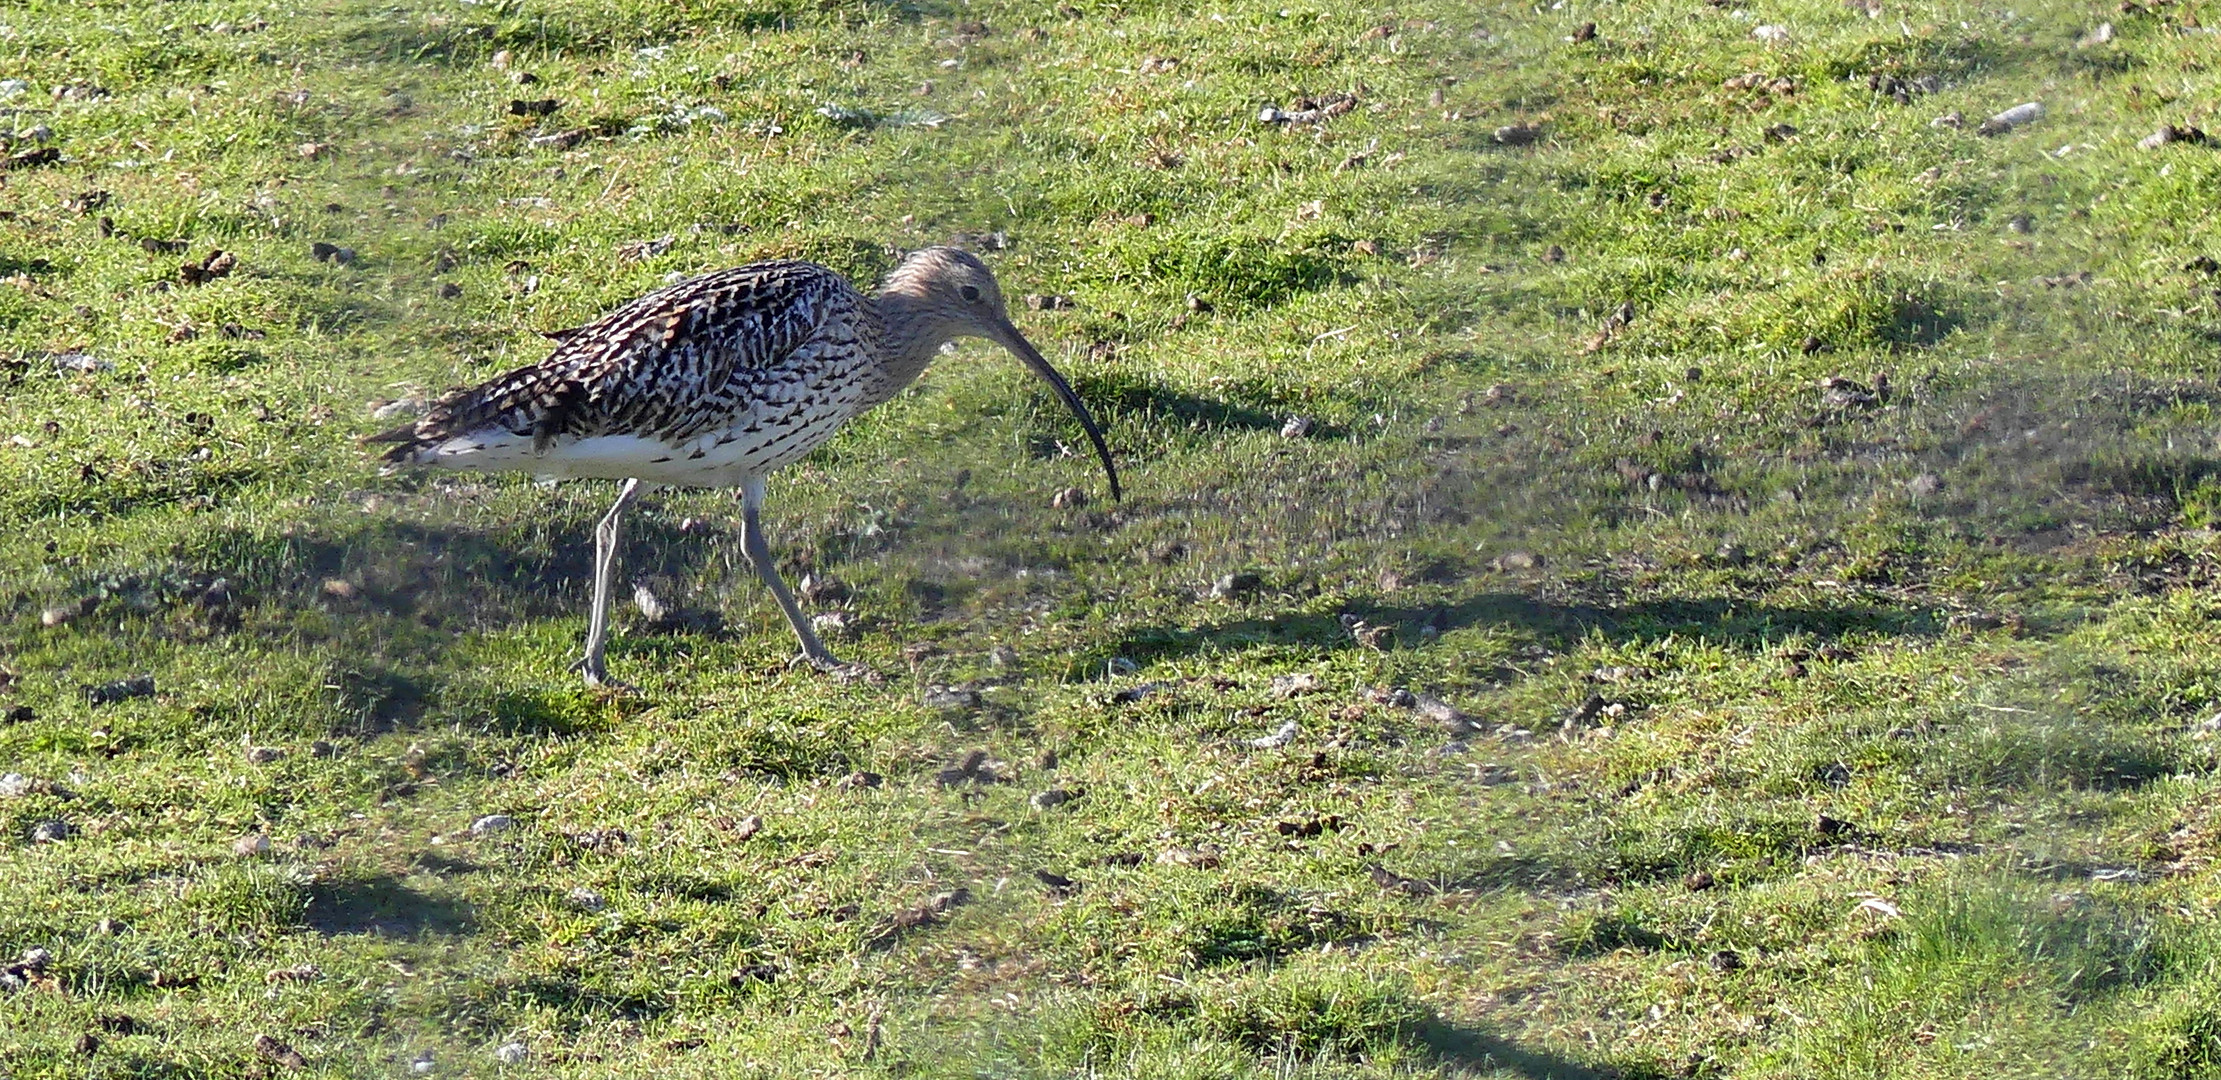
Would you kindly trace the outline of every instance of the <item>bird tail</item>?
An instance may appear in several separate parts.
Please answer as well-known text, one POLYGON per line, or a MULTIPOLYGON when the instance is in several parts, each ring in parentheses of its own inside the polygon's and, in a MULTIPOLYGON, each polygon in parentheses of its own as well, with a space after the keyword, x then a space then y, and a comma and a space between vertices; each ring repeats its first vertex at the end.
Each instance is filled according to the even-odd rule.
POLYGON ((414 463, 421 452, 433 444, 433 440, 425 437, 420 421, 412 423, 361 439, 364 445, 393 444, 379 454, 382 460, 394 466, 414 463))

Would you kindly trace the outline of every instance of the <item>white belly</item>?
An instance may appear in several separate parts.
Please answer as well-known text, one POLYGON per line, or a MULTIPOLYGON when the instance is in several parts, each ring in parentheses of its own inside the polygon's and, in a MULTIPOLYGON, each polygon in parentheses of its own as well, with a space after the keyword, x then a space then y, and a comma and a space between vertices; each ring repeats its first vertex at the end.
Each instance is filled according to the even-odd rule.
POLYGON ((445 468, 474 471, 509 471, 570 478, 631 479, 668 486, 737 487, 746 477, 761 476, 800 459, 839 428, 846 415, 826 415, 792 426, 763 431, 726 430, 710 432, 675 444, 633 435, 606 435, 556 438, 541 452, 535 453, 532 437, 490 428, 451 438, 418 455, 419 463, 445 468))

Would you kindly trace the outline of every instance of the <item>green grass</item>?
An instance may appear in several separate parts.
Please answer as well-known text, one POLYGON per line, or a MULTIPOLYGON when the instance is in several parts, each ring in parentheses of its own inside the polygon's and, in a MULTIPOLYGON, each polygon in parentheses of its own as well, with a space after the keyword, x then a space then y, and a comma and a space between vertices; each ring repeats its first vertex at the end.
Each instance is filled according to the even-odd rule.
POLYGON ((583 0, 329 0, 310 15, 213 0, 0 3, 0 131, 62 155, 0 174, 0 774, 0 964, 46 949, 46 965, 0 981, 0 1077, 400 1076, 428 1054, 433 1076, 2212 1077, 2221 1075, 2217 562, 2221 151, 2135 143, 2163 124, 2221 129, 2203 7, 1840 3, 1334 6, 583 0), (834 647, 888 677, 850 685, 787 669, 792 640, 742 559, 729 494, 663 492, 632 517, 622 573, 693 615, 674 633, 623 618, 609 660, 628 697, 577 686, 589 533, 610 485, 378 473, 356 439, 384 427, 372 404, 435 392, 544 355, 543 331, 577 325, 679 273, 796 255, 869 279, 911 248, 954 239, 985 251, 1009 293, 1075 301, 1016 317, 1104 419, 1130 494, 1111 504, 1068 416, 1007 357, 970 345, 774 482, 769 527, 788 570, 845 582, 853 630, 834 647), (1337 92, 1358 104, 1319 125, 1272 126, 1258 113, 1337 92), (1472 715, 1459 736, 1390 693, 1436 694, 1472 715), (978 748, 1000 781, 943 786, 936 774, 978 748), (96 706, 84 688, 144 674, 156 693, 96 706), (1983 118, 2034 99, 2041 121, 1983 137, 1983 118), (220 248, 237 268, 197 286, 178 270, 220 248))

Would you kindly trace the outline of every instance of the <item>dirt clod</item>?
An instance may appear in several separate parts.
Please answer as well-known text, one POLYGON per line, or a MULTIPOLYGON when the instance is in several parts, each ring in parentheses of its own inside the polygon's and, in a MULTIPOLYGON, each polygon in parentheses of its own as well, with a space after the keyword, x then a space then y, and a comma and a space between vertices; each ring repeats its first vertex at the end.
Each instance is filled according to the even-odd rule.
POLYGON ((1407 877, 1390 870, 1377 862, 1367 866, 1368 874, 1376 885, 1385 891, 1411 896, 1428 896, 1440 891, 1433 883, 1420 879, 1407 877))
POLYGON ((105 683, 86 685, 81 689, 88 704, 96 707, 156 694, 155 680, 149 675, 141 675, 105 683))
POLYGON ((260 1034, 253 1040, 253 1049, 257 1056, 289 1070, 305 1069, 308 1063, 300 1053, 288 1044, 266 1034, 260 1034))

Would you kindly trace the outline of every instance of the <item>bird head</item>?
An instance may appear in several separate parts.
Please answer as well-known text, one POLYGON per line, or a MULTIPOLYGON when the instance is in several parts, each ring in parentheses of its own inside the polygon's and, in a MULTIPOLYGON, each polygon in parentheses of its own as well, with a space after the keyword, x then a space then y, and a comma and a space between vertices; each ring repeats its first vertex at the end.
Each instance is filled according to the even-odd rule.
POLYGON ((1113 498, 1123 495, 1111 454, 1097 424, 1069 383, 1018 330, 1009 317, 1006 300, 993 273, 975 254, 954 247, 932 247, 913 253, 888 276, 880 294, 883 301, 896 300, 910 331, 935 346, 958 337, 980 337, 1004 347, 1047 383, 1084 428, 1105 468, 1113 498))

